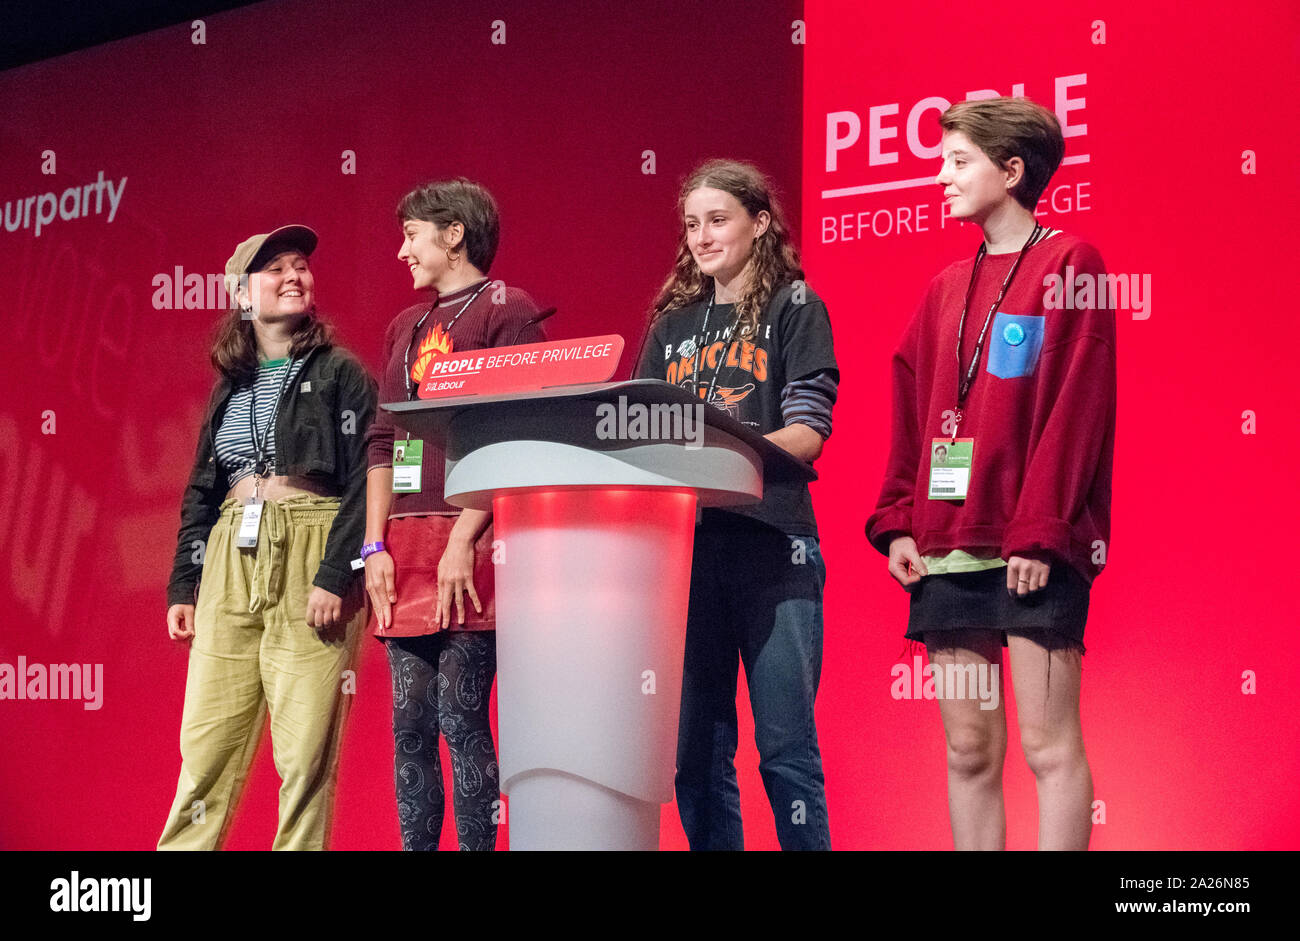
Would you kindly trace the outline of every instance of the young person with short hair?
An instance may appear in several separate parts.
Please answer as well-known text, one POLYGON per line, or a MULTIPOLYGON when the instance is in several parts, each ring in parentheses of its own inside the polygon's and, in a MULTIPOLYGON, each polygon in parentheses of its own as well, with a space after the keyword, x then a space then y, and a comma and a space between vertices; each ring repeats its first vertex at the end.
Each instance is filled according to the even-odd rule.
MULTIPOLYGON (((907 639, 925 643, 932 664, 940 668, 1000 669, 1003 647, 1008 647, 1023 750, 1038 784, 1040 849, 1087 849, 1091 824, 1092 781, 1082 739, 1078 697, 1090 587, 1103 566, 1108 547, 1116 393, 1114 312, 1095 305, 1060 310, 1051 290, 1058 277, 1105 277, 1101 255, 1081 238, 1039 224, 1034 208, 1065 153, 1059 121, 1049 110, 1024 99, 1000 98, 956 103, 941 116, 943 165, 937 177, 950 217, 979 226, 984 239, 974 256, 951 264, 933 279, 893 358, 893 425, 890 455, 877 507, 865 526, 870 543, 889 558, 889 571, 911 594, 907 639)), ((939 699, 947 743, 950 817, 956 849, 997 849, 1005 846, 1005 813, 1001 783, 1007 736, 1003 696, 992 710, 972 695, 954 696, 939 699)))
MULTIPOLYGON (((412 438, 382 409, 367 435, 368 460, 365 562, 366 584, 375 612, 374 634, 384 642, 392 674, 397 806, 404 850, 437 850, 446 806, 438 739, 445 736, 452 761, 458 846, 463 850, 495 850, 500 809, 497 759, 489 722, 489 701, 496 665, 491 513, 451 506, 443 498, 445 454, 430 442, 412 438)), ((409 267, 414 287, 433 296, 398 313, 385 332, 379 401, 412 401, 436 357, 473 349, 543 342, 539 311, 528 293, 487 278, 499 244, 499 211, 490 193, 477 183, 461 178, 420 185, 402 198, 396 211, 403 238, 397 258, 409 267)))

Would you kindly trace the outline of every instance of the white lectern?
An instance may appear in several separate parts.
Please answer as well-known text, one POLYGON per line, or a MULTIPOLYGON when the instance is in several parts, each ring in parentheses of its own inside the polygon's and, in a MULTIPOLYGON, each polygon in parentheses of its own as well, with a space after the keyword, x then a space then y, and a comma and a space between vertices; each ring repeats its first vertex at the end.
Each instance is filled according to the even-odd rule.
POLYGON ((446 452, 445 499, 456 506, 492 510, 495 519, 499 752, 502 788, 510 797, 508 821, 511 849, 658 849, 660 805, 672 800, 683 653, 696 508, 759 502, 765 477, 816 479, 811 467, 677 386, 652 379, 497 395, 384 404, 401 426, 443 445, 446 452))

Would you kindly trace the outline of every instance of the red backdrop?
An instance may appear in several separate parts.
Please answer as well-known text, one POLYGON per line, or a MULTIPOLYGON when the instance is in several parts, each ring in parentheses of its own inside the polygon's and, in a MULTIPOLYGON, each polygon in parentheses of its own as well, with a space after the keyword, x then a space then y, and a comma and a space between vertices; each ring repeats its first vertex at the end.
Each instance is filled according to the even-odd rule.
MULTIPOLYGON (((1111 272, 1150 276, 1151 301, 1144 320, 1118 312, 1118 408, 1110 563, 1092 590, 1082 694, 1084 738, 1106 823, 1094 827, 1092 847, 1106 849, 1294 848, 1300 844, 1300 758, 1293 718, 1300 703, 1297 630, 1285 544, 1299 517, 1283 476, 1300 453, 1285 421, 1300 329, 1290 311, 1290 210, 1297 205, 1297 182, 1285 164, 1298 139, 1293 120, 1272 106, 1294 87, 1298 16, 1294 3, 1253 1, 1234 6, 1232 16, 1172 3, 1033 4, 997 12, 989 4, 917 7, 810 0, 804 86, 803 249, 811 283, 829 303, 844 380, 816 495, 828 563, 828 627, 820 716, 833 828, 842 846, 949 848, 942 727, 936 702, 891 699, 889 670, 902 647, 907 598, 863 540, 862 523, 877 498, 889 434, 888 359, 932 276, 980 244, 974 227, 940 223, 940 188, 932 183, 846 195, 833 192, 932 178, 939 171, 937 110, 918 112, 912 141, 908 118, 925 98, 962 99, 972 92, 1020 93, 1058 111, 1066 127, 1066 160, 1041 204, 1043 222, 1079 234, 1099 247, 1111 272), (828 115, 857 114, 860 138, 849 146, 851 117, 835 117, 828 147, 828 115), (1243 694, 1243 671, 1254 671, 1257 693, 1243 694), (1256 174, 1242 174, 1246 150, 1256 153, 1256 174), (1242 434, 1247 410, 1256 414, 1256 434, 1242 434)), ((1037 830, 1034 781, 1018 748, 1013 704, 1009 702, 1010 740, 1005 774, 1009 848, 1033 848, 1037 830)))
MULTIPOLYGON (((695 162, 717 154, 754 159, 776 177, 802 238, 811 283, 828 301, 845 381, 816 496, 829 570, 825 666, 818 708, 835 846, 842 848, 948 847, 943 750, 936 704, 892 700, 889 671, 901 648, 905 601, 861 536, 884 463, 888 355, 929 276, 978 242, 971 229, 940 228, 931 186, 827 197, 824 192, 933 176, 937 163, 910 150, 906 119, 917 101, 1015 85, 1049 106, 1062 76, 1071 124, 1085 125, 1054 184, 1068 188, 1046 217, 1098 243, 1112 271, 1152 275, 1151 317, 1120 320, 1120 404, 1112 564, 1094 591, 1083 702, 1086 740, 1106 818, 1093 839, 1098 848, 1296 847, 1300 824, 1295 791, 1296 617, 1284 602, 1287 469, 1298 451, 1284 431, 1282 360, 1300 338, 1283 302, 1285 222, 1269 212, 1295 203, 1296 184, 1280 170, 1296 135, 1267 105, 1291 87, 1297 13, 1283 2, 1237 5, 1232 22, 1207 30, 1184 6, 1135 12, 1126 5, 1018 18, 991 53, 985 21, 840 3, 748 2, 554 10, 505 1, 488 13, 430 10, 425 4, 284 1, 205 18, 203 44, 181 26, 0 74, 3 202, 126 177, 113 221, 106 192, 98 212, 0 231, 0 263, 9 275, 0 415, 0 592, 6 592, 0 662, 103 663, 103 708, 89 712, 76 702, 0 701, 0 848, 149 848, 156 840, 176 782, 185 653, 166 639, 163 598, 182 490, 212 372, 206 361, 213 311, 154 309, 155 275, 218 273, 237 240, 297 220, 322 233, 314 264, 322 309, 373 368, 386 322, 412 299, 392 210, 413 183, 463 173, 486 183, 503 207, 503 245, 492 272, 561 310, 547 326, 556 337, 621 332, 635 350, 645 308, 673 258, 676 186, 695 162), (862 132, 827 172, 827 113, 856 112, 862 132), (892 215, 890 233, 826 243, 825 217, 863 214, 880 229, 892 215), (929 231, 898 232, 898 207, 929 204, 929 231), (1258 414, 1258 434, 1242 435, 1243 410, 1258 414), (1243 670, 1258 674, 1258 694, 1242 695, 1243 670), (1257 153, 1258 173, 1240 173, 1245 149, 1257 153), (791 42, 800 16, 807 17, 807 46, 791 42), (1092 19, 1106 21, 1106 44, 1093 44, 1092 19), (870 109, 882 109, 873 162, 870 109), (505 44, 493 44, 494 19, 505 22, 505 44)), ((387 667, 377 642, 365 642, 340 775, 336 848, 396 848, 387 667)), ((264 741, 229 846, 270 846, 278 782, 264 741)), ((777 845, 743 708, 740 778, 749 847, 777 845)), ((1013 734, 1007 772, 1010 845, 1033 845, 1034 791, 1013 734)), ((663 812, 665 847, 685 846, 673 805, 663 812)), ((932 110, 920 116, 918 150, 938 140, 932 110)))

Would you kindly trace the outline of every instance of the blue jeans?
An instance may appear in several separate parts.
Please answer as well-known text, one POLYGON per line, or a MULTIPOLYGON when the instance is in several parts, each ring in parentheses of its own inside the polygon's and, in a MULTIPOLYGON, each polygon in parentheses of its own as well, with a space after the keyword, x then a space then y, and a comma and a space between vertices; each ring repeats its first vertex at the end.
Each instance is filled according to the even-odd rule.
POLYGON ((785 534, 759 524, 743 521, 723 526, 707 523, 696 529, 685 652, 675 787, 680 816, 692 850, 744 848, 738 783, 734 763, 738 740, 736 704, 738 665, 744 663, 754 721, 760 772, 773 812, 782 849, 830 849, 824 780, 814 718, 814 702, 820 678, 823 632, 822 601, 826 572, 816 537, 785 534))

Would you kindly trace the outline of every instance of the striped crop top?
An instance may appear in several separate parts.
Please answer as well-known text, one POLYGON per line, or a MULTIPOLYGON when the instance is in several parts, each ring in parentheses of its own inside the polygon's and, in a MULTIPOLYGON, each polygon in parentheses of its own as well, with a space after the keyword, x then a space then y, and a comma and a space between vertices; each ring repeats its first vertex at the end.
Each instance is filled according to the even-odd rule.
POLYGON ((269 468, 274 468, 275 444, 274 420, 280 396, 293 382, 305 361, 301 358, 293 360, 284 358, 260 363, 254 384, 242 387, 229 398, 220 426, 215 436, 215 455, 231 486, 253 473, 256 453, 250 417, 255 399, 257 413, 252 416, 259 439, 265 434, 265 456, 269 468))

